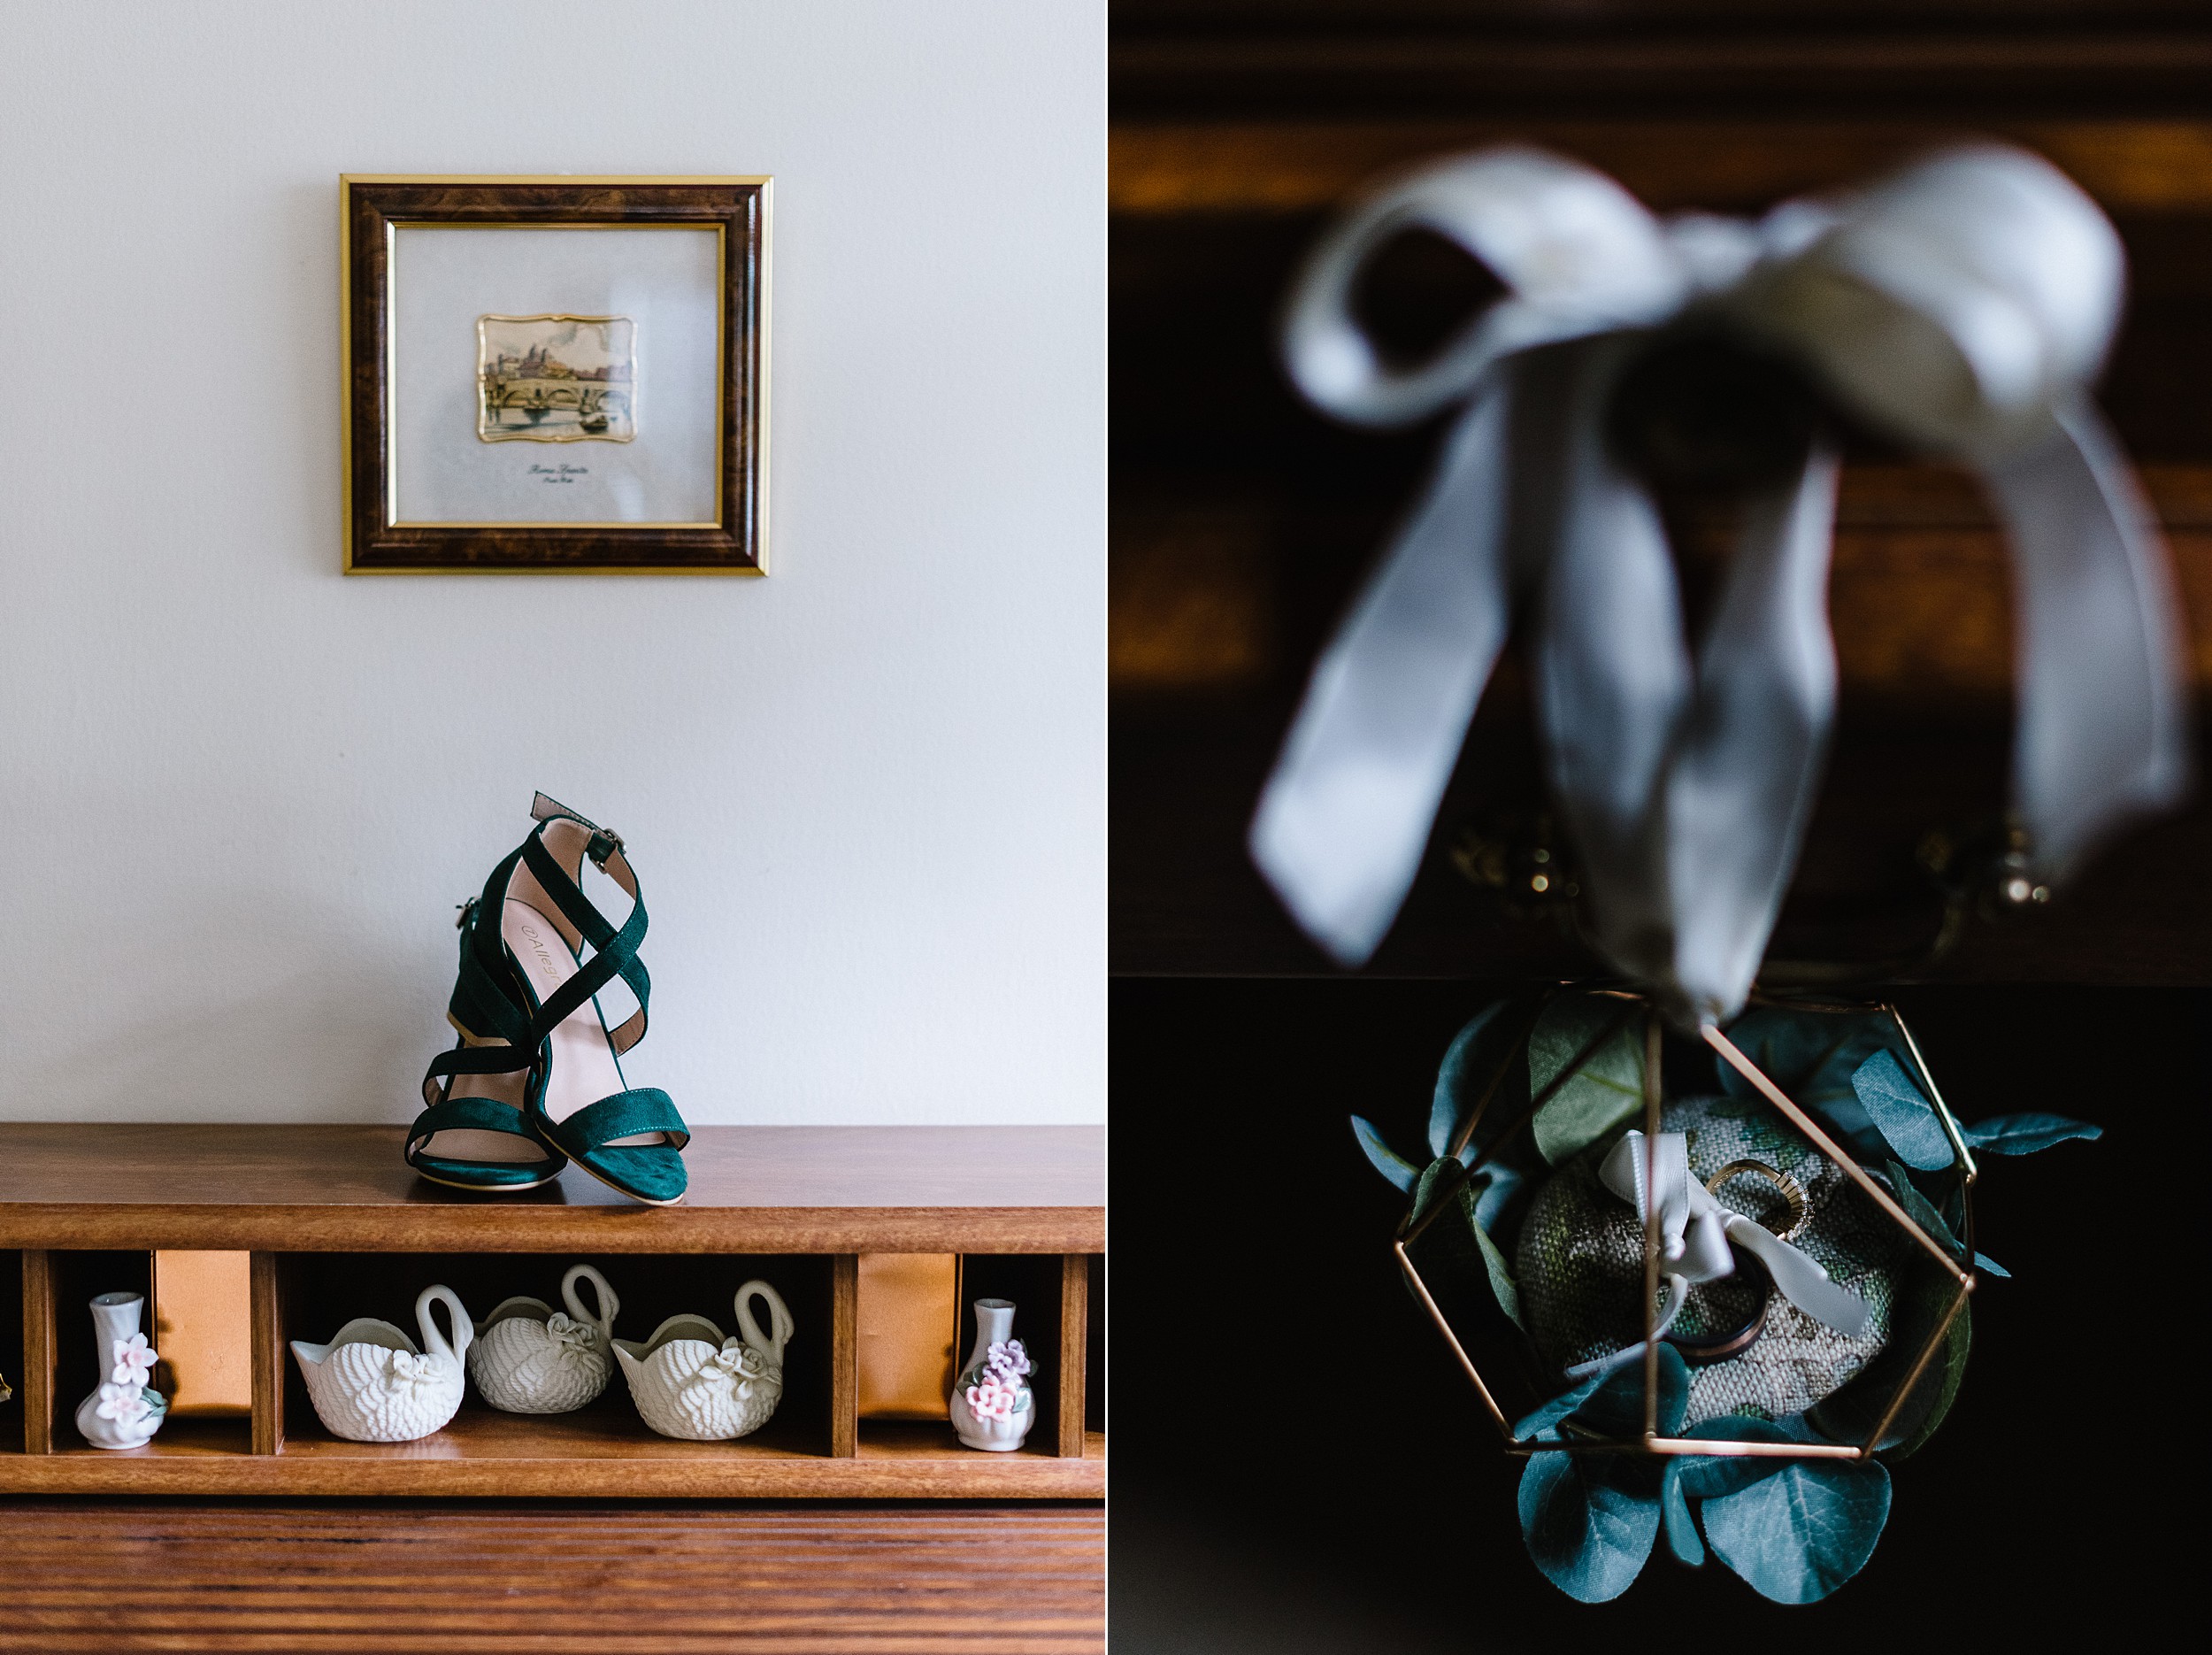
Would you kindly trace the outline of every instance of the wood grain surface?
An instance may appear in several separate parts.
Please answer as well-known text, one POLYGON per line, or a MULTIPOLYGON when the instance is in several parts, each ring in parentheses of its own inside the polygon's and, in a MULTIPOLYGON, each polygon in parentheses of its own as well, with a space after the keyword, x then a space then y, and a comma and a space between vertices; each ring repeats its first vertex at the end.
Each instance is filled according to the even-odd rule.
POLYGON ((2212 206, 2212 124, 2193 119, 2001 120, 1925 118, 1792 120, 1779 133, 1773 120, 1695 118, 1670 120, 1532 119, 1154 120, 1118 122, 1110 137, 1110 206, 1117 215, 1296 213, 1335 209, 1379 174, 1426 158, 1505 142, 1534 142, 1583 160, 1611 174, 1655 210, 1750 211, 1783 198, 1875 174, 1939 143, 1970 135, 2001 137, 2047 156, 2114 215, 2203 211, 2212 206))
POLYGON ((609 1415, 515 1417, 471 1406, 442 1431, 414 1443, 375 1444, 342 1442, 319 1431, 294 1431, 276 1456, 252 1454, 246 1420, 174 1420, 142 1449, 107 1452, 81 1446, 46 1454, 0 1453, 0 1495, 121 1494, 142 1497, 565 1498, 1102 1499, 1107 1488, 1104 1438, 1094 1434, 1081 1457, 1059 1457, 1049 1440, 1003 1455, 964 1449, 946 1425, 864 1422, 855 1458, 804 1452, 757 1436, 730 1443, 687 1443, 655 1436, 634 1419, 609 1424, 609 1415))
POLYGON ((858 1331, 858 1255, 840 1253, 832 1259, 832 1296, 829 1419, 829 1452, 833 1458, 850 1459, 856 1453, 859 1385, 858 1331))
POLYGON ((894 1251, 1087 1252, 1103 1250, 1103 1133, 1099 1128, 701 1128, 686 1152, 692 1188, 683 1206, 643 1208, 571 1166, 557 1183, 517 1196, 480 1197, 419 1181, 400 1158, 400 1127, 0 1123, 0 1246, 94 1248, 207 1247, 273 1251, 857 1252, 894 1251))
POLYGON ((19 1387, 23 1416, 23 1451, 27 1457, 50 1454, 53 1444, 55 1343, 56 1329, 50 1252, 27 1249, 21 1253, 22 1346, 25 1360, 19 1387))
POLYGON ((1098 1506, 998 1508, 684 1507, 142 1505, 75 1500, 0 1506, 0 1651, 488 1651, 603 1655, 756 1651, 760 1655, 888 1655, 958 1651, 980 1655, 1071 1655, 1104 1650, 1104 1515, 1098 1506))
POLYGON ((1087 1345, 1090 1320, 1088 1313, 1089 1259, 1083 1255, 1063 1256, 1057 1372, 1056 1451, 1063 1457, 1080 1457, 1086 1450, 1086 1382, 1088 1365, 1087 1345))

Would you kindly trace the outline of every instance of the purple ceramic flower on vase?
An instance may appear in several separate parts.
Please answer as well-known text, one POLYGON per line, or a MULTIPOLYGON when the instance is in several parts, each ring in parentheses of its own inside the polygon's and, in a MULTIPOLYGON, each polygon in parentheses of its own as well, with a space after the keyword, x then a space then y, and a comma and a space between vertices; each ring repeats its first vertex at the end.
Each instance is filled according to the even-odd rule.
POLYGON ((973 1304, 978 1330, 972 1351, 954 1387, 948 1411, 962 1444, 987 1451, 1011 1451, 1019 1448, 1036 1416, 1030 1380, 1036 1371, 1021 1341, 1010 1338, 1015 1306, 1010 1300, 981 1299, 973 1304))

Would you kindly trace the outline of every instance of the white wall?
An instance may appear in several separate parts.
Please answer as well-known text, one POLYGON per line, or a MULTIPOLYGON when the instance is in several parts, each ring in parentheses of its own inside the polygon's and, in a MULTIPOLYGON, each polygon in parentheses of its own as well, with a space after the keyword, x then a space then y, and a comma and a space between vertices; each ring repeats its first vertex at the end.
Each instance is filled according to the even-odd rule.
POLYGON ((0 0, 0 792, 10 866, 0 951, 0 1115, 17 1119, 408 1120, 451 984, 454 908, 521 837, 535 786, 626 835, 652 911, 653 1032, 629 1066, 634 1083, 664 1085, 694 1122, 1098 1120, 1103 1117, 1103 17, 1098 0, 705 0, 56 5, 0 0), (775 174, 772 576, 765 580, 341 577, 337 181, 340 172, 775 174))

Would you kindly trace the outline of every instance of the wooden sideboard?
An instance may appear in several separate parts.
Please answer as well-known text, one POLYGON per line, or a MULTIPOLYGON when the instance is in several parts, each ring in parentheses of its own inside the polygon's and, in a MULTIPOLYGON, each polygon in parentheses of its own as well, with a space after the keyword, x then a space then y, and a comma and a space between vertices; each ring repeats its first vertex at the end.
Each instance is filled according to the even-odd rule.
POLYGON ((477 1197, 419 1182, 400 1160, 398 1127, 12 1124, 0 1126, 0 1249, 17 1252, 0 1276, 0 1366, 18 1392, 0 1411, 0 1494, 99 1493, 298 1496, 783 1497, 1011 1499, 1101 1497, 1104 1486, 1102 1421, 1087 1382, 1102 1362, 1103 1132, 1089 1128, 701 1128, 687 1151, 692 1191, 683 1206, 636 1205, 571 1167, 555 1185, 511 1197, 477 1197), (618 1376, 596 1403, 569 1415, 506 1415, 471 1397, 449 1426, 419 1443, 365 1445, 326 1433, 310 1406, 287 1342, 326 1339, 348 1319, 373 1314, 412 1331, 414 1297, 432 1282, 450 1284, 476 1315, 518 1292, 557 1303, 560 1273, 580 1259, 597 1265, 621 1295, 625 1337, 686 1309, 726 1322, 734 1288, 753 1275, 776 1285, 795 1316, 781 1405, 760 1432, 731 1443, 687 1443, 657 1437, 639 1420, 618 1376), (1003 1296, 1019 1305, 1018 1331, 1043 1364, 1037 1423, 1020 1451, 991 1454, 960 1448, 948 1424, 860 1418, 856 1338, 858 1258, 887 1252, 958 1253, 967 1297, 1003 1296), (175 1418, 144 1449, 104 1452, 84 1444, 70 1415, 94 1382, 87 1302, 95 1292, 144 1289, 157 1248, 250 1252, 253 1393, 250 1416, 175 1418))

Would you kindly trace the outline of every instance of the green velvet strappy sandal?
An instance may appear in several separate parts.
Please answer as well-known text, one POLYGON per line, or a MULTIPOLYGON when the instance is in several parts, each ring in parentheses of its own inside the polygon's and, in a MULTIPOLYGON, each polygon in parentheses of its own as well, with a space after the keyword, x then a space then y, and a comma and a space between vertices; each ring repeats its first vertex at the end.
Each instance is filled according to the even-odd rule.
POLYGON ((409 1134, 403 1156, 422 1178, 465 1190, 512 1191, 537 1188, 557 1178, 567 1159, 532 1131, 523 1111, 527 1073, 535 1062, 527 1015, 515 1008, 513 990, 488 975, 477 952, 479 903, 472 898, 459 913, 460 961, 447 1018, 461 1038, 456 1047, 434 1058, 422 1081, 425 1106, 409 1134))
MULTIPOLYGON (((480 897, 463 911, 463 965, 451 1013, 464 1044, 433 1061, 425 1092, 438 1076, 472 1075, 469 1090, 519 1091, 513 1120, 552 1158, 552 1176, 565 1158, 634 1199, 656 1205, 680 1202, 688 1182, 680 1154, 688 1129, 664 1091, 628 1087, 618 1061, 645 1035, 650 981, 638 952, 648 917, 621 839, 540 793, 532 810, 540 825, 494 871, 480 897), (632 898, 632 910, 618 929, 599 912, 578 882, 586 856, 632 898), (596 997, 618 975, 637 1001, 636 1010, 612 1030, 607 1027, 596 997)), ((465 1181, 425 1168, 443 1144, 434 1128, 419 1151, 411 1136, 409 1162, 443 1182, 465 1181)), ((478 1183, 468 1187, 529 1188, 527 1183, 478 1183)), ((473 1126, 481 1107, 454 1125, 473 1126)), ((480 1100, 447 1098, 446 1108, 480 1100)))

